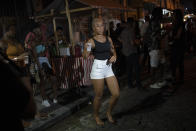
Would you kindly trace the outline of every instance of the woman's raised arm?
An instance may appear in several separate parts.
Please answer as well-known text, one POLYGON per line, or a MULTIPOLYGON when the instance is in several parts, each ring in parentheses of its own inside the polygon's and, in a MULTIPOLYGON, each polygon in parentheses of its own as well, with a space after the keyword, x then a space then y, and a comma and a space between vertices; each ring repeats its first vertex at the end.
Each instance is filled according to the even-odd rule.
POLYGON ((95 46, 95 45, 92 39, 91 39, 87 41, 84 45, 83 57, 86 58, 89 56, 92 50, 95 46))

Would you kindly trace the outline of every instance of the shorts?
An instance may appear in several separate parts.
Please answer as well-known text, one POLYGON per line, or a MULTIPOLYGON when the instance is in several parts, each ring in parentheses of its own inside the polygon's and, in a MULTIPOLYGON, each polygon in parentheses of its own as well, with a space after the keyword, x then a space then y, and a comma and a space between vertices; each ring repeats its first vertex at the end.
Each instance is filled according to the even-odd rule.
POLYGON ((92 69, 90 74, 90 78, 93 79, 103 79, 109 77, 114 76, 114 74, 112 68, 112 64, 106 65, 107 60, 99 60, 95 59, 93 63, 92 69))
MULTIPOLYGON (((52 75, 54 75, 52 68, 47 57, 38 57, 39 62, 42 70, 44 71, 47 76, 52 75)), ((40 75, 41 75, 41 74, 40 73, 40 75)))
POLYGON ((52 68, 47 57, 38 57, 39 62, 42 69, 42 64, 45 63, 47 64, 49 68, 52 68))
POLYGON ((159 63, 159 50, 151 50, 149 53, 150 59, 150 63, 151 67, 158 67, 159 63))

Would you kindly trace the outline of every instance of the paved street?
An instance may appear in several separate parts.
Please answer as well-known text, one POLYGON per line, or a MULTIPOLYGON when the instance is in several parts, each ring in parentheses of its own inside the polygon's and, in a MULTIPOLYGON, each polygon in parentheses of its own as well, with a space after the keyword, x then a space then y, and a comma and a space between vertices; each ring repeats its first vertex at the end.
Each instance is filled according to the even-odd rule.
POLYGON ((196 131, 196 118, 195 120, 196 113, 196 77, 196 67, 195 69, 196 62, 196 58, 186 59, 185 66, 185 83, 181 87, 179 84, 172 94, 170 90, 175 88, 172 86, 166 87, 162 89, 150 89, 146 92, 144 91, 140 91, 134 88, 133 89, 129 89, 125 87, 121 89, 120 98, 113 112, 114 116, 117 120, 117 125, 112 125, 107 122, 105 115, 105 111, 107 107, 108 99, 104 99, 101 109, 101 116, 105 122, 105 126, 101 127, 96 126, 95 122, 92 116, 92 105, 90 104, 73 115, 59 122, 55 125, 46 131, 196 131))

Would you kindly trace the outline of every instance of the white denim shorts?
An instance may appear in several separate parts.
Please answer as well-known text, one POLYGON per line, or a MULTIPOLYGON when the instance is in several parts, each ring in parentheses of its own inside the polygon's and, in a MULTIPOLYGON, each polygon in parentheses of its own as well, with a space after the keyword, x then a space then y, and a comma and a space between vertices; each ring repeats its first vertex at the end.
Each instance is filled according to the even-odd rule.
POLYGON ((112 68, 112 64, 106 65, 107 60, 100 60, 94 59, 93 66, 92 64, 92 69, 90 74, 90 78, 93 79, 101 79, 109 77, 114 76, 114 74, 112 68))
POLYGON ((150 63, 151 67, 158 67, 160 59, 159 56, 159 50, 153 50, 149 52, 150 59, 150 63))

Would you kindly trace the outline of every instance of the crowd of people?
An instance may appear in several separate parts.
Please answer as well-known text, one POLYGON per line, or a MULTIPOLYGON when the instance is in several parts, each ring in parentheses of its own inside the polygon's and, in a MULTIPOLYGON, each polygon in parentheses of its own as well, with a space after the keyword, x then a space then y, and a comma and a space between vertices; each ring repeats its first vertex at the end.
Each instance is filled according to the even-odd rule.
MULTIPOLYGON (((46 94, 45 89, 46 86, 49 82, 53 90, 53 103, 57 103, 57 88, 59 85, 51 65, 50 54, 52 55, 55 54, 54 47, 54 36, 50 36, 50 38, 48 41, 44 41, 42 35, 39 24, 35 24, 32 30, 27 34, 25 39, 24 44, 20 43, 16 38, 16 25, 9 25, 6 32, 3 36, 0 41, 0 55, 1 77, 2 85, 4 85, 3 92, 9 96, 2 95, 2 99, 7 98, 3 104, 4 108, 3 112, 8 112, 4 120, 8 124, 9 123, 13 123, 13 127, 5 127, 5 129, 10 130, 14 129, 15 130, 24 130, 24 127, 31 125, 26 119, 37 117, 45 116, 46 118, 47 114, 45 113, 40 113, 36 108, 36 104, 34 100, 34 90, 35 90, 34 86, 38 86, 35 88, 39 88, 42 99, 42 105, 46 107, 50 107, 51 101, 50 103, 46 94), (48 47, 48 43, 52 44, 48 47)), ((59 42, 61 39, 62 34, 61 32, 62 28, 57 28, 57 35, 59 35, 59 42)), ((60 43, 58 44, 66 44, 64 42, 60 43)))
MULTIPOLYGON (((106 115, 109 122, 115 124, 115 121, 111 114, 120 94, 118 81, 116 77, 126 78, 128 82, 127 84, 130 89, 136 87, 140 90, 147 90, 147 88, 142 85, 141 77, 141 73, 145 71, 152 74, 150 88, 161 88, 167 84, 163 76, 166 68, 169 66, 172 77, 172 83, 175 84, 178 82, 178 78, 176 74, 177 68, 179 68, 179 81, 182 85, 184 81, 184 56, 186 51, 190 51, 191 46, 195 52, 195 43, 192 36, 194 29, 190 29, 189 20, 186 25, 183 21, 183 15, 181 10, 177 9, 173 11, 172 25, 162 23, 162 8, 155 8, 152 12, 151 16, 145 16, 145 22, 140 26, 138 21, 131 17, 127 19, 127 22, 122 21, 121 23, 117 24, 117 28, 114 32, 112 22, 110 25, 109 33, 105 33, 105 24, 103 18, 95 18, 92 23, 93 37, 81 46, 79 51, 74 53, 78 55, 77 56, 86 58, 90 55, 94 55, 94 60, 90 76, 95 92, 94 105, 94 116, 95 120, 98 125, 104 125, 103 121, 99 117, 99 110, 104 87, 104 80, 106 80, 107 85, 112 95, 110 100, 108 109, 106 115)), ((40 89, 40 93, 43 99, 42 105, 49 107, 50 103, 45 92, 45 87, 48 81, 53 89, 53 103, 57 103, 57 90, 60 84, 56 77, 52 66, 51 57, 61 56, 62 57, 68 57, 73 54, 73 50, 66 37, 64 36, 62 27, 57 27, 58 46, 58 50, 55 43, 55 35, 51 35, 44 39, 39 25, 37 25, 27 34, 24 42, 24 46, 17 41, 15 37, 16 33, 15 26, 11 25, 0 41, 0 63, 2 75, 1 79, 4 83, 8 78, 11 82, 3 84, 9 88, 4 88, 6 93, 9 93, 11 99, 19 103, 18 108, 10 116, 10 118, 16 115, 16 119, 11 119, 18 122, 18 129, 23 127, 19 121, 21 119, 26 115, 33 118, 37 112, 36 110, 36 106, 33 100, 33 86, 37 85, 40 89)), ((9 104, 6 109, 12 109, 9 104)), ((10 101, 4 104, 12 103, 14 102, 10 101)))
POLYGON ((101 103, 100 101, 103 95, 104 81, 105 79, 112 96, 111 97, 106 115, 110 123, 115 124, 116 122, 113 118, 111 114, 112 110, 114 106, 117 101, 120 94, 118 83, 115 76, 121 77, 125 77, 127 81, 128 88, 133 88, 135 87, 143 91, 147 91, 149 87, 145 87, 142 84, 141 75, 142 71, 148 70, 146 71, 151 74, 151 79, 150 83, 149 88, 159 89, 167 85, 167 81, 163 74, 168 70, 171 75, 170 79, 171 79, 173 85, 180 84, 184 84, 184 57, 188 47, 186 41, 187 39, 186 34, 185 25, 183 21, 183 14, 181 10, 177 9, 173 11, 172 24, 168 23, 163 23, 163 17, 161 8, 155 8, 152 12, 152 16, 145 16, 145 23, 141 26, 139 26, 139 22, 132 18, 128 18, 126 22, 122 22, 114 32, 113 27, 112 21, 110 24, 110 30, 108 34, 104 35, 104 21, 102 18, 94 19, 92 26, 93 26, 93 37, 86 42, 84 49, 84 57, 86 57, 92 53, 94 57, 94 61, 91 72, 91 78, 92 82, 95 92, 95 96, 93 105, 94 109, 94 118, 97 125, 104 125, 104 122, 100 119, 99 114, 99 110, 101 103), (179 69, 179 78, 177 73, 177 69, 179 69), (110 37, 107 35, 110 34, 110 37))
POLYGON ((188 42, 193 39, 193 36, 189 36, 185 28, 185 24, 183 20, 183 14, 181 10, 177 9, 173 11, 172 21, 165 23, 163 21, 162 8, 155 8, 152 12, 151 16, 147 15, 145 19, 144 23, 139 26, 139 22, 132 18, 128 18, 126 23, 121 23, 119 27, 114 31, 109 31, 112 32, 111 36, 112 40, 116 42, 114 44, 117 48, 117 57, 119 60, 114 64, 114 68, 118 69, 116 73, 119 77, 126 77, 128 80, 128 84, 127 82, 129 88, 137 87, 138 89, 147 90, 141 83, 141 73, 146 72, 152 75, 151 79, 150 88, 161 88, 167 84, 164 78, 164 72, 169 70, 171 74, 173 83, 176 83, 177 79, 176 72, 179 67, 179 81, 183 83, 184 77, 184 54, 190 50, 190 45, 188 42), (120 44, 122 46, 117 46, 120 44))

